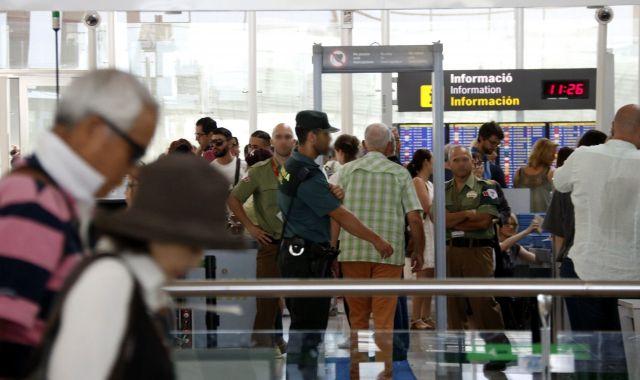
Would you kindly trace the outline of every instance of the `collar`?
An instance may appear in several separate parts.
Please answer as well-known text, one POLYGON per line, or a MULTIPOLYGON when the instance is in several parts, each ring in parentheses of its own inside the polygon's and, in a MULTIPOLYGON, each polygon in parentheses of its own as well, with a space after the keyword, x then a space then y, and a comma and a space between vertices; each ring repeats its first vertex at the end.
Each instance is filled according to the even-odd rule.
POLYGON ((393 156, 388 157, 381 153, 376 151, 369 151, 365 156, 373 158, 376 158, 386 160, 392 160, 390 159, 395 157, 393 156))
MULTIPOLYGON (((472 173, 465 182, 465 186, 469 188, 469 189, 473 189, 477 183, 477 179, 476 178, 472 173)), ((456 183, 454 178, 447 182, 446 185, 447 188, 452 187, 456 188, 455 187, 456 183)))
POLYGON ((91 166, 75 152, 56 134, 49 130, 42 133, 35 155, 45 172, 62 188, 69 194, 82 203, 90 205, 94 204, 95 200, 95 194, 105 182, 104 176, 91 166))
POLYGON ((293 153, 293 157, 297 160, 301 161, 308 165, 315 167, 319 167, 319 166, 315 161, 308 157, 302 154, 297 150, 296 149, 293 153))
POLYGON ((623 140, 617 139, 611 139, 605 143, 607 146, 611 146, 623 149, 632 150, 638 150, 638 148, 633 144, 629 142, 623 140))
POLYGON ((152 311, 156 311, 168 305, 169 301, 167 295, 162 291, 162 287, 166 284, 167 280, 166 276, 155 260, 148 254, 142 254, 124 253, 122 256, 140 284, 143 291, 143 296, 147 305, 152 311))

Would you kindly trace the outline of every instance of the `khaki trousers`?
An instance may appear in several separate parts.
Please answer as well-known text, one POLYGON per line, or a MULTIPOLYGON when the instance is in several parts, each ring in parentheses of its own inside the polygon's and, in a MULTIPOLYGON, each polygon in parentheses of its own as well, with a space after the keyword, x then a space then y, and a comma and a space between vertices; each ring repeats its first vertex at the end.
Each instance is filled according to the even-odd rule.
MULTIPOLYGON (((275 343, 273 341, 272 335, 275 328, 275 323, 279 308, 279 302, 278 298, 256 298, 256 312, 253 329, 254 329, 253 340, 259 347, 273 347, 275 343), (268 334, 263 330, 269 330, 268 334)), ((280 271, 277 264, 277 257, 279 248, 278 245, 271 244, 267 245, 260 245, 257 253, 256 278, 265 278, 269 279, 280 278, 280 271)))
MULTIPOLYGON (((393 334, 394 322, 397 300, 397 296, 377 297, 346 297, 346 301, 349 307, 349 319, 351 327, 351 359, 350 380, 359 379, 359 364, 368 362, 368 348, 360 346, 363 350, 359 349, 358 330, 364 331, 369 330, 369 323, 370 315, 373 314, 375 333, 375 341, 380 351, 376 352, 376 361, 384 363, 385 368, 383 378, 391 378, 393 365, 392 359, 393 349, 393 334)), ((392 279, 400 279, 402 274, 403 266, 363 262, 342 262, 341 267, 344 278, 373 279, 387 278, 392 279)))
MULTIPOLYGON (((480 330, 505 330, 500 306, 493 297, 448 297, 448 328, 452 330, 463 330, 465 326, 480 330)), ((468 278, 486 278, 493 277, 493 249, 489 247, 454 247, 450 245, 447 248, 447 277, 468 278)))

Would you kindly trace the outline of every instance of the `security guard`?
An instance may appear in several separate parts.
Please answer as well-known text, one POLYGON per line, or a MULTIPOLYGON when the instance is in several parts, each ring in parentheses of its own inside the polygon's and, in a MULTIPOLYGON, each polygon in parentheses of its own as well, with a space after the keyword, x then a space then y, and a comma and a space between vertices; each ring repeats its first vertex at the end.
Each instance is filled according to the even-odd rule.
MULTIPOLYGON (((454 178, 446 183, 447 267, 447 277, 471 277, 476 278, 493 277, 493 245, 494 233, 493 220, 499 217, 498 209, 499 199, 493 183, 476 178, 472 172, 473 167, 471 154, 467 148, 457 146, 451 149, 449 161, 454 178)), ((470 313, 473 328, 481 330, 505 330, 500 307, 494 298, 475 297, 471 298, 448 297, 448 328, 462 330, 470 313)))
MULTIPOLYGON (((364 225, 349 211, 341 205, 340 200, 333 195, 328 181, 315 161, 317 157, 328 153, 331 140, 330 133, 339 131, 329 125, 327 114, 317 111, 302 111, 297 114, 295 130, 300 146, 286 162, 280 174, 281 183, 279 189, 278 202, 285 224, 283 238, 280 248, 278 259, 282 277, 303 279, 328 277, 331 265, 338 253, 337 248, 330 246, 330 225, 332 217, 342 228, 353 235, 369 242, 385 257, 394 253, 391 245, 364 225)), ((330 296, 320 298, 286 298, 286 304, 291 316, 290 334, 287 363, 290 378, 317 378, 317 349, 328 323, 330 303, 330 296), (300 334, 300 330, 313 331, 300 334), (300 371, 303 373, 294 373, 290 371, 300 371)))

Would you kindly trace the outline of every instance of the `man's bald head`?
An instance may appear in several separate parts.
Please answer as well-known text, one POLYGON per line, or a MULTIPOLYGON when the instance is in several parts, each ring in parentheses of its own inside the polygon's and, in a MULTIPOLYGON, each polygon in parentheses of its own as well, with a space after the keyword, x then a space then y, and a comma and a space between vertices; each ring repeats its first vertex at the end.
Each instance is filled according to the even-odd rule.
POLYGON ((287 157, 291 154, 296 142, 294 135, 293 129, 288 125, 284 123, 280 123, 274 127, 272 134, 272 143, 274 150, 276 154, 282 157, 287 157))
POLYGON ((640 149, 640 106, 635 104, 629 104, 620 108, 616 113, 612 127, 612 134, 614 139, 624 140, 633 144, 640 149))
POLYGON ((451 145, 448 154, 449 152, 449 156, 448 158, 450 162, 454 157, 462 155, 467 155, 468 157, 472 157, 470 150, 466 147, 459 145, 451 145))
POLYGON ((280 123, 275 126, 272 132, 272 138, 275 138, 276 134, 281 133, 285 133, 290 132, 293 136, 293 129, 288 125, 284 123, 280 123))

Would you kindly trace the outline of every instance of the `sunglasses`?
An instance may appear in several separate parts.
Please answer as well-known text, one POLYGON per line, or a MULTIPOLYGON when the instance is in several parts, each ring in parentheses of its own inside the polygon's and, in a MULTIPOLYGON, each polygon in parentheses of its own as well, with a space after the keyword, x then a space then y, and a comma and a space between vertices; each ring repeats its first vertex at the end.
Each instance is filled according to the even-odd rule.
POLYGON ((98 115, 111 131, 121 138, 128 144, 131 150, 130 162, 134 163, 140 160, 145 154, 147 148, 141 145, 134 141, 114 123, 104 116, 99 114, 98 115))
POLYGON ((220 147, 225 144, 225 142, 224 140, 216 139, 214 140, 212 140, 211 143, 217 147, 220 147))

